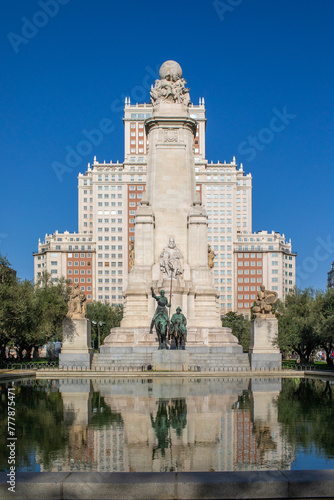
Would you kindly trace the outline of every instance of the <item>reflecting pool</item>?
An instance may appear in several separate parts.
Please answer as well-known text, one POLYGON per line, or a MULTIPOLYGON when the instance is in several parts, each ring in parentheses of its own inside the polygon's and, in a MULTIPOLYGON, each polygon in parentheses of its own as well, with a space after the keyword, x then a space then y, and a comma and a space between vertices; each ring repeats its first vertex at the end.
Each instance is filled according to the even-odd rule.
MULTIPOLYGON (((334 468, 333 381, 315 379, 243 378, 167 378, 153 377, 151 378, 118 378, 15 381, 16 420, 16 434, 17 438, 16 461, 17 470, 40 471, 193 471, 230 471, 284 469, 315 469, 334 468)), ((0 385, 2 399, 0 419, 1 431, 0 470, 8 470, 7 427, 7 389, 12 383, 0 385)))

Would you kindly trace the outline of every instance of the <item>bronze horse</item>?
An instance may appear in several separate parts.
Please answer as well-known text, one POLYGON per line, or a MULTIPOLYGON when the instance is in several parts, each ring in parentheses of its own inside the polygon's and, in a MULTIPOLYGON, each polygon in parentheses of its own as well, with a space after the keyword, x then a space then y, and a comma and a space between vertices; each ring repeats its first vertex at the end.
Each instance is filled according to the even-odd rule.
POLYGON ((155 321, 155 326, 156 332, 158 337, 159 345, 158 349, 168 349, 167 343, 166 342, 167 338, 168 324, 164 318, 160 316, 159 315, 155 321))
POLYGON ((181 350, 182 348, 182 343, 185 338, 184 329, 181 324, 175 323, 177 324, 172 325, 169 335, 169 340, 172 336, 173 337, 175 341, 176 350, 181 350))

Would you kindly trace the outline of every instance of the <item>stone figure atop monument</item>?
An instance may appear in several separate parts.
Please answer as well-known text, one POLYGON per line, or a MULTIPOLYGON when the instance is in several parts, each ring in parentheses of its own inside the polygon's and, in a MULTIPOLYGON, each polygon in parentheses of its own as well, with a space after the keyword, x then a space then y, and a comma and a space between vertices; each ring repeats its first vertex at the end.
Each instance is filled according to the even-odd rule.
POLYGON ((70 295, 68 305, 68 310, 67 317, 74 319, 80 319, 86 317, 86 297, 83 291, 79 287, 79 285, 75 285, 73 290, 70 295))
POLYGON ((187 81, 182 76, 182 70, 179 64, 174 61, 170 60, 163 63, 159 71, 160 80, 156 79, 154 88, 153 85, 150 94, 153 107, 163 101, 167 101, 177 103, 184 103, 187 107, 190 103, 189 89, 185 87, 187 81))
POLYGON ((212 248, 210 244, 208 244, 208 265, 211 270, 214 266, 214 259, 216 255, 212 248))
POLYGON ((277 292, 265 290, 265 287, 262 285, 257 295, 258 295, 256 303, 252 310, 255 317, 260 317, 264 315, 272 315, 272 307, 274 303, 278 300, 278 296, 277 292))
POLYGON ((131 241, 129 251, 129 265, 130 269, 133 269, 135 261, 135 248, 134 241, 131 241))
POLYGON ((173 273, 173 278, 183 274, 183 266, 182 259, 183 261, 182 255, 178 247, 177 247, 173 238, 170 238, 168 245, 162 252, 160 256, 160 270, 170 278, 173 273))

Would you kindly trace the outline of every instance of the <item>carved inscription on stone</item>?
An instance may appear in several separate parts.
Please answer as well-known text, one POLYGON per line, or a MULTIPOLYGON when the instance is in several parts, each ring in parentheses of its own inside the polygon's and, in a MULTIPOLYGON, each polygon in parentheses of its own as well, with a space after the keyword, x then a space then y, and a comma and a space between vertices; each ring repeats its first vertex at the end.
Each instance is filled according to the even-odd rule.
POLYGON ((168 142, 170 143, 174 142, 178 142, 178 131, 175 129, 165 129, 164 132, 164 142, 168 142))

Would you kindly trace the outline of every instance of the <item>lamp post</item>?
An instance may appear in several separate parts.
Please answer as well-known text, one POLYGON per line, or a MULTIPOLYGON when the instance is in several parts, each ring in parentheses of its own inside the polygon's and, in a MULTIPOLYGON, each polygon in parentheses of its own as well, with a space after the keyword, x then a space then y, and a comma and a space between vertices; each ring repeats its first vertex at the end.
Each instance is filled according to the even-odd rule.
POLYGON ((95 326, 97 326, 98 336, 98 348, 99 350, 100 342, 100 327, 104 325, 105 323, 100 321, 96 322, 97 321, 92 321, 92 324, 95 326))

